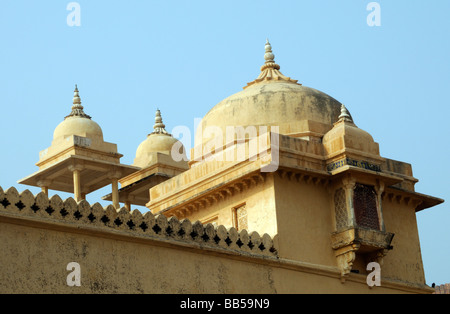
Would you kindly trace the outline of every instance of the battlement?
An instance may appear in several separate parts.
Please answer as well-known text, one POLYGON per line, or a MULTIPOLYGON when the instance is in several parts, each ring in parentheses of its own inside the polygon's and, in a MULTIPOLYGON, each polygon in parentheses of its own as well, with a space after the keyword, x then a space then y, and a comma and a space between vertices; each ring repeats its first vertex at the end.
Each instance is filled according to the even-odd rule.
POLYGON ((138 210, 129 211, 123 207, 117 211, 112 205, 105 207, 98 203, 91 205, 84 200, 77 203, 72 197, 63 201, 57 194, 48 199, 47 194, 41 193, 34 195, 28 190, 19 193, 13 186, 5 191, 0 186, 0 214, 12 214, 16 218, 35 218, 45 222, 79 226, 90 226, 100 230, 120 230, 131 236, 147 237, 153 240, 165 240, 170 239, 180 243, 191 243, 204 248, 213 248, 235 253, 277 257, 277 250, 271 237, 267 233, 261 236, 255 231, 250 233, 246 230, 237 231, 235 227, 227 228, 222 225, 215 227, 209 223, 204 225, 197 221, 193 223, 187 219, 179 220, 175 217, 167 218, 161 214, 155 216, 150 211, 143 214, 138 210))

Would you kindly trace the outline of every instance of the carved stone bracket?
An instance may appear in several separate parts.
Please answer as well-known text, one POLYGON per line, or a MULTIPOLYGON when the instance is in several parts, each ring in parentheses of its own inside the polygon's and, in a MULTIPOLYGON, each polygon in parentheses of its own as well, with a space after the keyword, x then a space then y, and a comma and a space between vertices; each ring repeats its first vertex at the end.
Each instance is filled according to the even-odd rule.
POLYGON ((356 258, 356 251, 358 251, 360 247, 360 244, 354 243, 340 248, 335 251, 337 262, 338 268, 340 269, 341 273, 341 281, 344 282, 346 277, 351 272, 353 265, 354 262, 356 258))
POLYGON ((374 261, 382 265, 384 256, 386 256, 387 252, 392 249, 391 244, 394 234, 382 231, 360 228, 350 228, 340 232, 333 233, 331 237, 332 241, 332 247, 334 250, 337 261, 337 265, 341 272, 341 281, 345 283, 345 279, 351 271, 356 258, 356 253, 359 252, 364 255, 365 261, 367 263, 374 261))

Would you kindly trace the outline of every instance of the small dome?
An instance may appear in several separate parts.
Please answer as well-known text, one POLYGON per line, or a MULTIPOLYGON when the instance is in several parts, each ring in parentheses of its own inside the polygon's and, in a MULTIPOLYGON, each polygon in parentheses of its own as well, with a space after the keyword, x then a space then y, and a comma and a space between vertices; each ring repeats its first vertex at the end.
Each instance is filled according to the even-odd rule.
POLYGON ((75 88, 73 101, 72 112, 58 125, 54 131, 53 138, 55 140, 59 139, 63 139, 69 136, 75 135, 83 137, 94 138, 99 139, 103 141, 103 134, 102 130, 98 124, 91 119, 91 117, 84 113, 80 98, 79 93, 77 86, 75 88))
POLYGON ((337 153, 341 153, 343 149, 350 149, 357 151, 379 156, 379 147, 371 135, 367 132, 359 128, 355 125, 351 116, 345 106, 342 104, 341 110, 341 114, 338 121, 337 121, 332 129, 324 135, 322 142, 328 155, 332 155, 337 153))
POLYGON ((179 141, 170 135, 164 134, 153 133, 148 135, 146 139, 138 146, 136 153, 136 158, 141 157, 148 153, 157 152, 163 153, 169 155, 170 155, 173 145, 179 141))
POLYGON ((175 161, 180 161, 178 155, 175 159, 172 155, 172 149, 174 144, 178 143, 178 147, 176 147, 185 160, 185 150, 183 145, 175 138, 165 130, 165 126, 162 122, 161 114, 159 110, 157 110, 155 120, 154 131, 148 135, 146 139, 138 146, 136 153, 136 157, 133 165, 143 168, 147 167, 154 163, 154 153, 161 153, 172 156, 175 161))
POLYGON ((54 132, 53 139, 64 138, 68 136, 74 135, 91 138, 97 137, 103 140, 103 135, 102 130, 99 125, 95 122, 89 119, 80 117, 68 117, 57 126, 54 132))

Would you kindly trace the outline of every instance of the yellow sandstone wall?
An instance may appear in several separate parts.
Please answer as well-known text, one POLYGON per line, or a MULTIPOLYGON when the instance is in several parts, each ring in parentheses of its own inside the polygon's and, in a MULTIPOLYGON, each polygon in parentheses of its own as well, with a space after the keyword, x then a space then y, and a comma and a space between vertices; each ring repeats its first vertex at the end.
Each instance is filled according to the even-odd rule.
POLYGON ((386 196, 383 201, 383 214, 386 230, 395 234, 392 243, 393 248, 384 259, 383 269, 385 276, 393 279, 412 282, 425 282, 425 278, 421 253, 419 236, 415 211, 413 206, 402 201, 390 200, 386 196))
POLYGON ((190 215, 189 219, 193 221, 199 220, 203 221, 213 217, 217 216, 217 224, 231 227, 235 225, 233 221, 233 210, 237 207, 245 204, 248 220, 248 230, 257 230, 266 233, 273 237, 277 234, 276 221, 275 202, 273 186, 273 176, 269 173, 263 181, 256 184, 250 188, 244 189, 240 192, 235 191, 233 195, 230 195, 219 202, 215 204, 190 215))
POLYGON ((331 245, 332 221, 332 210, 330 207, 330 196, 326 189, 323 185, 311 183, 309 184, 303 180, 297 181, 286 178, 282 179, 278 174, 274 174, 275 186, 274 184, 277 210, 277 222, 278 236, 280 240, 279 245, 279 254, 283 257, 318 264, 332 266, 336 266, 336 259, 331 245), (296 236, 291 236, 294 231, 296 236))
POLYGON ((111 206, 103 208, 98 204, 90 205, 85 201, 76 203, 70 198, 64 201, 54 195, 50 200, 42 193, 34 196, 26 190, 20 194, 13 188, 3 191, 0 187, 0 266, 0 293, 311 293, 419 293, 433 292, 422 285, 408 285, 384 279, 380 287, 369 288, 364 275, 351 273, 345 283, 341 283, 338 267, 310 263, 279 256, 276 242, 269 236, 243 230, 238 232, 233 228, 205 226, 185 220, 167 219, 163 215, 153 216, 150 212, 143 215, 136 211, 130 213, 123 209, 118 212, 111 206), (81 286, 69 287, 66 281, 71 271, 66 269, 69 262, 79 263, 81 270, 81 286))
MULTIPOLYGON (((275 174, 274 176, 277 213, 278 243, 278 253, 280 257, 317 264, 331 266, 336 265, 336 259, 331 246, 330 237, 333 230, 333 212, 331 196, 324 185, 312 183, 308 184, 303 180, 299 181, 283 178, 275 174), (295 236, 291 235, 295 229, 295 236)), ((420 248, 420 244, 414 205, 410 202, 384 197, 382 206, 383 210, 383 215, 386 231, 395 234, 392 244, 394 250, 389 250, 383 261, 381 268, 383 277, 406 283, 419 283, 426 284, 420 248)), ((366 261, 357 257, 353 269, 359 270, 361 274, 366 274, 366 261)))

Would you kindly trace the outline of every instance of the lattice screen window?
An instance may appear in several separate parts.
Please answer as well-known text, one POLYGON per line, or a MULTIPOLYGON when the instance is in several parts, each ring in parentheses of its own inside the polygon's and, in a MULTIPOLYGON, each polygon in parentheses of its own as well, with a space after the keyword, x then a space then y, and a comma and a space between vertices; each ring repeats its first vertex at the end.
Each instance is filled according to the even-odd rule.
POLYGON ((343 188, 339 188, 335 193, 334 200, 335 207, 336 229, 339 230, 345 229, 348 225, 348 214, 346 202, 345 192, 343 188))
POLYGON ((244 204, 240 206, 235 208, 234 210, 235 216, 235 226, 237 230, 241 230, 245 229, 248 230, 248 224, 247 215, 246 204, 244 204))
POLYGON ((379 220, 377 206, 376 193, 374 187, 366 185, 360 184, 356 184, 354 190, 354 197, 353 201, 354 211, 357 226, 378 230, 380 230, 379 220))

